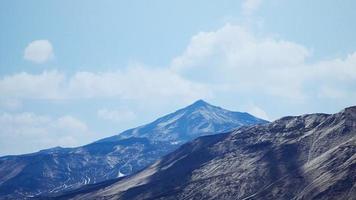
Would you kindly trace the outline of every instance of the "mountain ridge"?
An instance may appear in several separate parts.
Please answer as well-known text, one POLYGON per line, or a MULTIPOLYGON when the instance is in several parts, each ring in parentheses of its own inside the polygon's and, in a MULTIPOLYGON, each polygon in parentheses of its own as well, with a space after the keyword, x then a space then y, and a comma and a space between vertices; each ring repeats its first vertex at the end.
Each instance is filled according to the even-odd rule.
MULTIPOLYGON (((197 101, 191 105, 179 110, 178 111, 186 113, 184 118, 178 119, 176 112, 169 114, 154 121, 161 120, 159 123, 147 124, 139 127, 148 127, 146 135, 130 135, 126 137, 102 140, 78 147, 70 148, 66 148, 56 147, 24 155, 10 156, 0 157, 0 199, 13 198, 19 199, 26 198, 30 196, 42 195, 76 189, 84 185, 98 183, 111 179, 115 179, 138 171, 157 160, 162 156, 176 149, 181 144, 193 138, 203 135, 218 133, 214 130, 225 130, 244 125, 244 122, 234 118, 239 116, 230 111, 211 105, 203 101, 197 101), (218 123, 213 120, 206 120, 200 111, 207 111, 209 116, 214 116, 216 111, 220 119, 225 119, 218 123), (183 130, 190 130, 192 126, 195 132, 191 135, 182 135, 180 131, 182 126, 187 127, 183 130), (157 139, 158 136, 167 137, 170 135, 174 135, 173 139, 157 139), (195 116, 194 120, 190 120, 190 115, 195 116), (150 134, 149 130, 154 130, 153 134, 150 134), (206 127, 212 127, 212 129, 206 129, 206 127), (177 119, 175 122, 171 119, 177 119), (198 110, 200 112, 193 113, 198 110)), ((266 121, 253 117, 251 123, 266 123, 266 121)))
POLYGON ((267 124, 242 127, 230 133, 200 137, 183 145, 175 151, 169 154, 140 172, 108 186, 91 190, 84 194, 72 194, 71 199, 103 198, 108 199, 247 199, 354 199, 356 192, 356 106, 352 106, 334 114, 310 114, 292 117, 284 117, 267 124))

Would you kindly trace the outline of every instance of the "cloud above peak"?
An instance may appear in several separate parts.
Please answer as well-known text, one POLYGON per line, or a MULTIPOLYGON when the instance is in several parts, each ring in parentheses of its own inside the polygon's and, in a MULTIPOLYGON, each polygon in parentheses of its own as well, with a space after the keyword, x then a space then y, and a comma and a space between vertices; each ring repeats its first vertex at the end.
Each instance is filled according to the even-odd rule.
POLYGON ((267 97, 274 99, 281 98, 290 102, 307 102, 317 99, 321 101, 328 99, 355 99, 354 91, 356 80, 356 52, 344 57, 325 60, 307 61, 313 56, 309 48, 295 42, 269 36, 257 35, 247 28, 239 25, 227 24, 216 30, 207 32, 201 32, 193 36, 184 51, 173 59, 168 67, 153 68, 143 65, 129 66, 120 70, 100 72, 79 71, 69 75, 58 71, 45 71, 36 74, 23 72, 12 75, 0 77, 0 98, 7 99, 69 99, 92 98, 111 98, 127 100, 158 102, 176 100, 187 102, 200 98, 209 98, 219 96, 237 96, 256 99, 263 99, 267 97))
POLYGON ((27 45, 27 46, 24 51, 24 59, 38 64, 44 63, 48 61, 54 57, 53 47, 49 40, 36 40, 31 42, 27 45))
POLYGON ((237 25, 226 24, 226 25, 214 31, 206 32, 201 32, 191 38, 191 40, 182 54, 173 59, 171 65, 171 69, 179 74, 184 78, 189 80, 216 87, 220 85, 224 86, 224 93, 239 94, 238 96, 253 97, 262 99, 267 96, 275 98, 283 98, 288 99, 293 102, 305 102, 318 98, 325 99, 329 96, 335 98, 335 97, 355 99, 354 90, 356 86, 356 67, 355 52, 343 58, 339 58, 324 60, 318 60, 311 63, 307 60, 312 57, 312 51, 306 47, 298 43, 268 36, 262 36, 255 34, 245 27, 237 25), (334 93, 339 90, 338 94, 334 93))
POLYGON ((242 11, 243 15, 247 16, 251 15, 256 11, 257 11, 260 6, 262 2, 262 0, 244 0, 242 4, 242 11))

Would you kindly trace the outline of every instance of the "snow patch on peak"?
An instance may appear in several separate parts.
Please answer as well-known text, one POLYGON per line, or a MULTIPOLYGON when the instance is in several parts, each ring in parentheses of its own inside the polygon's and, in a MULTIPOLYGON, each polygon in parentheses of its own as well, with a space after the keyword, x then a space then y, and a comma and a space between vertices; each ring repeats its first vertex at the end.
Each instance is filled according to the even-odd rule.
POLYGON ((124 174, 119 171, 117 176, 118 178, 126 176, 125 174, 124 174))
POLYGON ((165 121, 163 121, 157 124, 158 127, 164 127, 175 122, 181 118, 185 113, 183 112, 181 113, 180 113, 177 115, 176 115, 169 119, 165 121))

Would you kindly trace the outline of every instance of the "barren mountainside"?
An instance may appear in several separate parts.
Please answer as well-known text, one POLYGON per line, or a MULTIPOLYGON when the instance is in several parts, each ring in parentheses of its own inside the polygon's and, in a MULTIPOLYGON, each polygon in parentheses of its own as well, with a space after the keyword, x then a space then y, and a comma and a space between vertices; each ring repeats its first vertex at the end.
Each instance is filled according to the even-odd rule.
POLYGON ((268 124, 243 127, 229 133, 201 137, 183 145, 178 149, 136 174, 105 186, 100 186, 80 191, 73 191, 56 199, 141 199, 227 199, 287 199, 356 199, 356 107, 349 107, 336 114, 313 114, 285 117, 268 124))
POLYGON ((266 123, 266 121, 255 117, 247 113, 233 112, 209 104, 200 100, 187 107, 179 110, 173 113, 162 117, 151 123, 124 132, 115 136, 103 139, 87 145, 75 148, 61 148, 59 147, 40 151, 36 153, 14 156, 8 156, 0 157, 0 199, 20 199, 34 196, 43 195, 71 190, 89 184, 93 184, 112 179, 120 178, 130 174, 136 172, 153 163, 161 157, 174 150, 181 144, 199 136, 212 134, 230 130, 243 125, 248 125, 260 123, 266 123))

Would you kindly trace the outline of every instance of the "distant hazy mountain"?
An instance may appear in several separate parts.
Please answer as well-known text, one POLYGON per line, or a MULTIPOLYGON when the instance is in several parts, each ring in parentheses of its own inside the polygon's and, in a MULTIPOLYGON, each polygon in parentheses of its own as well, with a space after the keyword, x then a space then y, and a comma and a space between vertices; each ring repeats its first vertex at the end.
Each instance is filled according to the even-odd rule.
POLYGON ((155 141, 168 141, 172 143, 179 144, 184 143, 194 138, 204 135, 219 133, 230 131, 238 127, 245 125, 251 125, 255 124, 266 123, 267 121, 257 118, 247 113, 229 111, 216 106, 211 105, 202 100, 199 100, 191 105, 175 112, 162 117, 149 124, 125 131, 116 136, 110 137, 99 141, 99 142, 114 141, 131 137, 145 137, 155 141))
POLYGON ((293 117, 285 117, 268 124, 240 128, 230 133, 201 137, 182 146, 147 168, 136 174, 105 186, 86 187, 79 191, 73 191, 61 197, 65 199, 128 199, 132 200, 157 199, 173 200, 180 199, 220 199, 224 200, 237 199, 281 199, 285 200, 296 199, 331 199, 356 200, 356 107, 350 107, 336 114, 311 114, 293 117))
POLYGON ((162 156, 176 149, 178 145, 199 136, 228 131, 243 125, 248 125, 267 122, 246 113, 232 112, 209 104, 201 100, 193 104, 174 113, 164 116, 149 124, 133 129, 124 132, 116 136, 111 137, 77 148, 56 148, 45 150, 35 153, 16 156, 6 156, 0 158, 0 199, 11 198, 17 199, 43 194, 53 193, 71 189, 77 188, 86 184, 91 184, 107 180, 121 177, 138 171, 151 164, 162 156))

